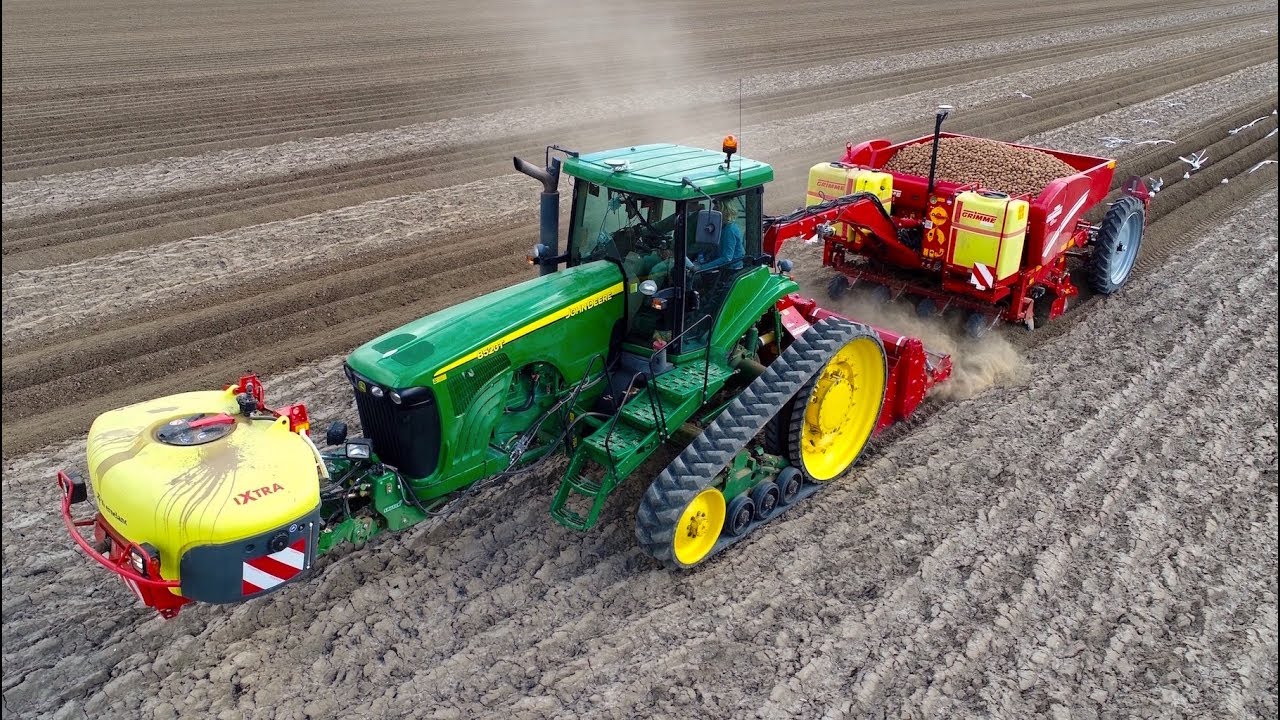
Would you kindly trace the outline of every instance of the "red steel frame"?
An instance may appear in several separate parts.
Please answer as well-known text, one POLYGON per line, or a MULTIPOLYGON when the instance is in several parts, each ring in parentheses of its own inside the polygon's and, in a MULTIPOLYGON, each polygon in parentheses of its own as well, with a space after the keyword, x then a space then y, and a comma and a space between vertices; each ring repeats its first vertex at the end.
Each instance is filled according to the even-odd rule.
MULTIPOLYGON (((953 368, 950 356, 926 350, 920 339, 901 335, 875 326, 870 326, 878 335, 886 351, 888 370, 884 401, 874 432, 878 433, 885 428, 910 416, 922 402, 930 388, 949 377, 953 368)), ((811 325, 827 317, 838 317, 857 322, 861 321, 819 307, 816 301, 793 293, 779 300, 777 306, 781 313, 784 326, 794 337, 802 333, 811 325)))
MULTIPOLYGON (((949 223, 956 194, 979 187, 938 179, 930 196, 927 178, 883 168, 902 147, 933 142, 932 134, 897 144, 879 139, 847 146, 841 164, 892 174, 894 190, 891 219, 886 217, 872 196, 782 227, 765 250, 775 256, 784 239, 810 233, 823 224, 840 223, 859 230, 848 237, 828 232, 824 239, 823 264, 843 274, 853 284, 861 281, 884 285, 897 295, 907 293, 935 300, 939 311, 952 306, 998 316, 1006 321, 1032 323, 1034 294, 1045 290, 1053 295, 1049 319, 1062 315, 1068 299, 1080 293, 1069 277, 1066 257, 1084 252, 1097 229, 1082 216, 1107 196, 1114 173, 1115 160, 1011 143, 1006 145, 1048 153, 1079 171, 1075 174, 1054 180, 1035 197, 1020 196, 1031 204, 1020 270, 984 289, 970 283, 971 271, 944 260, 927 258, 898 241, 898 229, 939 229, 951 248, 949 223)), ((1122 191, 1149 204, 1149 194, 1138 178, 1130 178, 1122 191)), ((941 138, 969 138, 960 134, 940 133, 941 138)))

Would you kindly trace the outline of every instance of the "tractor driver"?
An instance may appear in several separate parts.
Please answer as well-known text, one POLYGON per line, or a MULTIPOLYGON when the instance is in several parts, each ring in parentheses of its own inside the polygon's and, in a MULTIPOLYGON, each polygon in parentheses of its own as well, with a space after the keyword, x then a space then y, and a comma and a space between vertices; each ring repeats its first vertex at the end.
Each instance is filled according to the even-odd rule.
POLYGON ((697 257, 697 270, 705 270, 727 268, 736 270, 742 268, 745 248, 742 230, 735 221, 738 215, 734 199, 718 199, 713 202, 713 208, 722 214, 719 255, 709 258, 702 256, 697 257))

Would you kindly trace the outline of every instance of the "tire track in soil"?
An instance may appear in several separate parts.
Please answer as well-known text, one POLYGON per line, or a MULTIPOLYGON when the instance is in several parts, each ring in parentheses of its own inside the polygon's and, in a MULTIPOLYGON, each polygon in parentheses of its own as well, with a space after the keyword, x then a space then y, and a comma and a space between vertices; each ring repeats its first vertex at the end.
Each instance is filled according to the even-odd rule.
MULTIPOLYGON (((185 653, 192 664, 207 656, 233 658, 259 647, 278 647, 280 638, 310 637, 308 642, 294 649, 318 660, 308 673, 283 679, 298 697, 316 698, 335 685, 362 695, 373 692, 383 678, 352 673, 349 668, 365 664, 378 669, 380 657, 389 652, 395 660, 410 667, 427 668, 393 681, 421 688, 435 688, 435 701, 477 700, 454 689, 458 678, 485 669, 509 670, 516 679, 525 677, 524 669, 549 656, 572 658, 565 670, 533 678, 531 688, 543 691, 556 682, 570 688, 580 685, 592 686, 592 678, 577 672, 584 665, 609 668, 613 657, 622 658, 637 668, 648 666, 646 657, 626 659, 627 646, 610 647, 618 635, 653 643, 693 663, 700 658, 695 651, 661 644, 662 640, 678 641, 691 631, 709 645, 708 630, 733 632, 715 619, 688 628, 685 621, 672 619, 690 617, 690 598, 716 592, 714 582, 695 584, 671 598, 670 603, 636 610, 634 627, 645 628, 640 634, 605 622, 597 610, 568 602, 555 623, 528 625, 542 616, 527 617, 528 601, 554 609, 561 605, 559 594, 546 594, 561 578, 580 577, 590 587, 606 581, 598 597, 589 598, 612 608, 625 593, 646 597, 660 580, 640 572, 637 582, 609 581, 619 572, 636 570, 621 560, 600 566, 600 554, 613 555, 611 548, 586 549, 582 555, 565 556, 564 541, 548 543, 525 536, 514 549, 505 535, 514 527, 535 527, 546 519, 525 505, 534 501, 541 510, 543 489, 532 483, 504 493, 504 505, 490 504, 475 517, 456 518, 465 528, 462 536, 446 535, 433 554, 415 546, 431 540, 421 537, 403 540, 405 549, 389 543, 365 550, 368 554, 353 561, 336 561, 329 566, 334 571, 313 579, 314 587, 335 589, 313 602, 314 594, 295 589, 281 593, 279 603, 302 604, 292 610, 304 619, 301 626, 277 627, 283 618, 262 611, 242 612, 240 608, 201 625, 186 625, 193 635, 179 641, 182 646, 214 645, 216 649, 185 653), (446 564, 454 568, 453 576, 487 578, 497 575, 504 583, 532 585, 526 596, 503 594, 504 584, 492 587, 457 584, 446 571, 430 573, 429 582, 439 589, 416 601, 404 623, 377 621, 351 623, 348 617, 383 612, 388 591, 397 599, 415 585, 410 575, 422 576, 421 566, 442 567, 446 564), (525 635, 549 639, 528 647, 492 625, 488 611, 503 611, 505 622, 525 635), (457 603, 466 603, 469 615, 457 617, 463 624, 418 623, 418 619, 454 615, 457 603), (591 635, 599 628, 602 637, 574 650, 574 632, 591 635), (513 653, 520 649, 533 656, 532 662, 513 653), (340 572, 336 566, 357 564, 361 567, 340 572), (471 642, 459 646, 457 635, 464 634, 471 642), (558 641, 559 628, 574 630, 558 641), (547 574, 547 557, 553 559, 554 571, 547 574), (499 524, 490 531, 488 522, 496 518, 499 524), (515 514, 501 509, 515 504, 515 514), (493 656, 477 650, 489 647, 493 656), (490 606, 486 599, 497 595, 490 606), (348 594, 342 587, 356 588, 348 594)), ((206 687, 190 696, 199 703, 210 699, 210 682, 225 686, 233 677, 244 663, 234 662, 225 673, 184 663, 183 675, 206 687)), ((790 661, 760 657, 766 677, 787 677, 804 668, 803 659, 790 661)), ((770 600, 762 590, 725 606, 725 611, 760 609, 770 600)), ((160 701, 178 700, 190 690, 185 679, 181 687, 161 689, 160 701)), ((770 562, 748 562, 744 571, 771 575, 779 571, 770 562)), ((667 676, 654 681, 656 687, 681 687, 681 673, 668 671, 667 676)), ((719 645, 730 649, 754 639, 729 635, 719 645)), ((787 639, 789 644, 815 638, 830 631, 825 629, 787 639)), ((778 555, 777 542, 752 551, 752 555, 778 555)), ((800 615, 791 622, 813 622, 808 606, 795 609, 800 615)), ((142 648, 132 662, 150 663, 150 654, 142 648)), ((502 701, 501 685, 495 685, 490 701, 502 701)), ((813 521, 834 533, 839 531, 818 517, 813 521)), ((663 694, 653 698, 665 708, 671 701, 663 694)), ((161 672, 168 672, 172 661, 164 659, 161 672)), ((601 686, 617 677, 599 677, 601 686)), ((766 620, 777 615, 746 615, 766 620)), ((835 597, 846 601, 847 590, 835 597)), ((766 630, 763 640, 768 644, 770 633, 766 630)))
MULTIPOLYGON (((237 701, 224 690, 232 681, 247 687, 243 702, 267 703, 270 697, 306 698, 317 703, 337 686, 348 696, 376 697, 383 682, 424 688, 438 702, 482 701, 479 691, 457 687, 458 678, 495 672, 517 679, 520 691, 547 695, 549 683, 606 687, 619 676, 607 670, 614 658, 637 669, 652 666, 625 644, 609 645, 619 636, 655 646, 691 663, 710 659, 677 643, 701 638, 710 651, 770 646, 771 630, 758 638, 735 635, 719 613, 690 626, 693 599, 716 594, 717 588, 754 587, 703 575, 675 588, 661 573, 636 573, 635 561, 626 557, 627 527, 599 530, 618 541, 574 550, 578 538, 545 538, 535 529, 511 543, 520 528, 540 528, 548 484, 531 481, 502 492, 503 503, 473 503, 474 512, 454 518, 463 532, 436 529, 440 543, 423 533, 368 547, 359 558, 332 560, 308 584, 280 592, 274 605, 239 606, 213 618, 183 616, 168 626, 135 608, 125 592, 98 577, 70 548, 55 550, 28 569, 66 567, 65 583, 81 581, 96 589, 87 598, 69 597, 67 617, 86 617, 84 640, 66 648, 52 669, 91 700, 69 706, 99 711, 152 672, 173 680, 161 684, 155 702, 225 709, 237 701), (620 608, 625 596, 668 598, 636 609, 629 627, 608 620, 592 604, 620 608), (519 680, 550 656, 568 662, 566 670, 519 680), (245 675, 260 662, 281 668, 279 682, 245 675), (262 647, 285 657, 315 657, 312 666, 273 663, 262 647), (578 576, 590 592, 566 596, 557 581, 578 576), (527 644, 492 627, 496 620, 542 642, 527 644), (553 623, 543 626, 528 604, 541 610, 565 607, 553 623), (392 676, 381 658, 418 669, 410 677, 392 676), (385 617, 388 597, 406 609, 403 618, 385 617), (580 644, 573 633, 595 633, 603 638, 580 644), (90 674, 77 670, 85 661, 100 669, 90 674), (453 616, 462 623, 423 622, 453 616), (503 590, 518 585, 528 586, 523 594, 503 590), (583 675, 582 665, 602 669, 583 675), (106 669, 123 665, 115 677, 106 669), (708 632, 725 639, 713 644, 708 632), (463 602, 468 615, 456 615, 463 602)), ((776 682, 804 670, 822 648, 805 647, 829 631, 791 626, 833 615, 810 602, 792 604, 791 612, 767 611, 772 597, 761 587, 731 602, 720 601, 723 611, 758 610, 745 616, 765 620, 796 616, 776 630, 778 646, 796 645, 809 657, 762 656, 754 674, 776 682)), ((762 535, 740 572, 787 578, 804 570, 778 567, 766 559, 794 550, 783 538, 762 535)), ((856 487, 832 489, 829 504, 797 516, 836 534, 842 528, 827 522, 842 497, 858 491, 856 487)), ((63 704, 66 684, 27 685, 21 696, 39 708, 63 704)), ((688 684, 683 672, 669 660, 664 675, 623 674, 675 692, 688 684)), ((28 638, 34 623, 48 621, 36 612, 21 621, 6 608, 6 624, 28 638)), ((676 700, 662 692, 641 701, 674 710, 676 700)), ((378 699, 390 712, 412 701, 392 696, 378 699)), ((492 703, 510 696, 482 679, 492 703)), ((849 589, 830 588, 838 601, 850 602, 849 589)), ((58 527, 31 525, 31 529, 56 537, 58 527)), ((708 692, 711 700, 732 708, 735 701, 708 692)), ((78 450, 64 452, 71 464, 79 464, 78 450)), ((890 522, 911 523, 899 513, 890 513, 890 522)), ((36 682, 41 673, 32 670, 21 675, 36 682)), ((963 512, 964 503, 954 503, 950 512, 963 512)), ((56 591, 41 583, 46 598, 56 591)), ((5 533, 16 530, 6 516, 5 533)), ((6 554, 19 551, 6 541, 6 554)), ((11 659, 36 656, 33 650, 11 659)), ((26 601, 27 612, 39 602, 26 601)))
MULTIPOLYGON (((172 155, 214 145, 222 147, 278 142, 282 139, 389 128, 430 117, 454 116, 496 106, 497 99, 474 88, 495 86, 473 71, 446 83, 395 83, 384 91, 390 103, 370 96, 368 76, 353 77, 351 88, 329 84, 302 105, 272 91, 270 101, 257 99, 223 100, 235 104, 222 110, 205 98, 196 110, 181 110, 190 100, 182 96, 149 102, 166 104, 150 115, 130 113, 112 103, 95 111, 102 118, 88 127, 64 116, 55 124, 32 118, 52 136, 29 138, 31 126, 20 117, 7 132, 23 139, 11 143, 3 164, 7 179, 92 165, 123 164, 148 156, 172 155), (449 98, 443 108, 434 109, 437 97, 449 98), (212 124, 221 115, 227 119, 212 124)), ((724 58, 714 40, 691 44, 686 51, 699 59, 694 74, 699 77, 719 77, 766 68, 800 68, 849 49, 844 37, 829 37, 817 43, 794 43, 777 27, 769 35, 770 47, 724 58)), ((1091 25, 1102 4, 1090 4, 1065 14, 1061 8, 1029 11, 1040 19, 1018 18, 1023 33, 1091 25)), ((971 17, 945 26, 940 37, 932 39, 939 45, 1000 33, 1003 24, 992 17, 971 17)), ((874 55, 899 49, 893 38, 919 24, 918 18, 894 16, 887 27, 869 33, 871 40, 858 43, 861 54, 874 55)), ((521 98, 549 94, 566 97, 582 89, 581 78, 562 80, 557 73, 551 83, 539 76, 521 79, 521 98)), ((637 81, 662 69, 603 68, 597 82, 638 86, 637 81)), ((1108 10, 1114 22, 1149 16, 1151 8, 1142 5, 1108 10)), ((1189 3, 1161 8, 1162 12, 1205 10, 1189 3)), ((504 83, 513 73, 499 69, 492 81, 504 83)), ((1006 12, 988 11, 1007 22, 1006 12)), ((801 32, 807 23, 796 23, 801 32)), ((512 98, 501 99, 509 107, 512 98)))
MULTIPOLYGON (((925 663, 942 668, 931 680, 921 707, 927 714, 942 709, 936 706, 972 680, 979 680, 985 658, 1000 649, 1010 653, 1017 649, 1019 633, 1038 620, 1042 599, 1064 597, 1065 583, 1082 568, 1081 561, 1099 535, 1113 529, 1119 509, 1133 506, 1135 476, 1111 477, 1112 465, 1138 433, 1160 435, 1164 418, 1176 417, 1173 411, 1193 405, 1197 396, 1214 395, 1238 381, 1243 372, 1256 368, 1264 357, 1256 342, 1250 354, 1229 353, 1230 361, 1220 366, 1222 350, 1241 341, 1242 330, 1268 311, 1260 304, 1234 328, 1236 333, 1215 335, 1205 331, 1199 338, 1184 336, 1169 338, 1161 352, 1162 366, 1148 371, 1140 383, 1130 379, 1098 417, 1101 426, 1085 439, 1087 425, 1074 429, 1063 439, 1080 448, 1088 448, 1092 459, 1062 487, 1044 486, 1042 501, 1026 517, 1034 517, 1030 534, 1019 533, 1031 547, 1041 547, 1017 596, 996 609, 1007 622, 972 635, 964 645, 944 657, 925 658, 925 663), (1072 534, 1052 540, 1049 530, 1059 534, 1062 518, 1056 497, 1069 499, 1085 493, 1087 485, 1096 493, 1104 490, 1098 512, 1081 522, 1074 519, 1072 534), (1186 376, 1184 364, 1198 357, 1199 361, 1186 376), (1174 373, 1185 379, 1176 384, 1166 382, 1174 373)), ((1219 304, 1205 309, 1204 326, 1226 326, 1234 307, 1219 304)), ((967 547, 948 546, 961 557, 995 544, 994 530, 967 547)), ((1275 265, 1261 266, 1244 279, 1255 288, 1275 276, 1275 265)), ((889 662, 902 662, 902 654, 892 653, 879 668, 879 676, 889 676, 889 662)), ((1193 274, 1206 274, 1217 261, 1207 259, 1189 272, 1193 274)), ((1155 567, 1125 562, 1123 554, 1115 564, 1156 573, 1155 567)), ((1154 501, 1150 499, 1126 514, 1139 514, 1154 501)), ((1162 314, 1163 307, 1147 314, 1150 321, 1162 314)), ((1108 563, 1103 563, 1101 572, 1109 572, 1108 563)))
MULTIPOLYGON (((367 310, 363 320, 347 320, 346 324, 333 329, 324 327, 293 340, 273 336, 267 350, 225 356, 192 369, 185 357, 207 357, 199 354, 209 347, 237 347, 233 344, 209 341, 201 345, 156 351, 143 358, 135 354, 117 361, 114 365, 101 365, 69 377, 19 389, 8 382, 9 372, 6 366, 5 410, 12 419, 4 425, 6 453, 64 437, 102 411, 143 398, 166 394, 180 387, 213 386, 249 366, 262 373, 272 373, 290 365, 311 362, 331 354, 334 347, 343 347, 330 335, 335 334, 354 345, 365 338, 349 327, 354 323, 365 328, 364 336, 370 336, 367 327, 393 327, 457 299, 456 293, 444 298, 427 298, 403 306, 404 293, 395 293, 385 289, 374 291, 359 304, 352 297, 338 298, 367 310), (89 387, 94 387, 93 399, 79 400, 89 387), (135 378, 163 378, 134 385, 135 378)), ((197 315, 194 322, 184 323, 175 316, 156 322, 185 328, 196 337, 211 336, 199 328, 233 327, 231 322, 208 322, 208 315, 197 315)), ((81 362, 106 357, 95 350, 66 353, 81 362)), ((429 252, 420 254, 411 265, 418 268, 432 266, 429 252)), ((1035 120, 1010 125, 1023 133, 1035 131, 1035 120)), ((125 353, 146 343, 117 343, 113 345, 125 353)), ((17 356, 13 365, 20 369, 39 366, 17 356)), ((233 309, 241 320, 252 312, 242 303, 233 309)), ((796 169, 783 167, 778 174, 807 171, 808 163, 796 169)), ((218 306, 218 296, 201 298, 206 305, 218 306)), ((1098 104, 1113 102, 1107 93, 1098 93, 1098 104)), ((251 326, 239 329, 240 337, 255 335, 251 326)), ((290 329, 316 327, 314 322, 302 322, 290 329)), ((506 265, 514 271, 520 265, 511 261, 506 265)), ((970 122, 981 122, 983 118, 970 116, 970 122)), ((491 289, 500 285, 496 283, 483 286, 491 289)), ((1040 94, 1052 103, 1052 95, 1040 94)), ((261 278, 265 287, 271 278, 261 278)), ((998 126, 993 136, 1000 137, 998 126)))
MULTIPOLYGON (((469 142, 349 164, 337 169, 313 169, 285 177, 266 177, 221 190, 208 188, 188 192, 170 193, 105 205, 99 208, 21 218, 6 222, 4 274, 53 264, 229 229, 243 225, 250 209, 256 222, 313 212, 376 197, 435 188, 510 171, 497 158, 538 153, 548 135, 541 131, 505 139, 502 148, 495 148, 492 140, 469 142)), ((944 80, 952 84, 1051 61, 1056 64, 1114 49, 1206 32, 1214 28, 1178 28, 1156 31, 1149 37, 1106 38, 1081 45, 1029 51, 1026 55, 984 58, 966 63, 951 63, 770 95, 752 101, 752 119, 764 122, 794 116, 800 106, 808 110, 837 108, 851 102, 921 90, 944 80)), ((698 104, 673 121, 673 115, 646 115, 626 121, 636 133, 658 121, 711 123, 713 117, 727 123, 736 117, 736 105, 719 101, 713 105, 698 104)), ((589 135, 583 142, 601 144, 626 134, 615 119, 607 122, 574 125, 572 132, 589 135)), ((1225 27, 1248 25, 1250 21, 1233 18, 1219 22, 1225 27)))
MULTIPOLYGON (((801 167, 794 168, 795 172, 794 174, 802 178, 803 176, 803 168, 801 167)), ((11 343, 11 347, 14 347, 15 350, 21 350, 22 346, 20 344, 14 345, 16 344, 11 343)), ((791 168, 785 167, 784 165, 784 177, 790 172, 791 168)), ((129 320, 125 319, 130 322, 133 320, 129 320)))
MULTIPOLYGON (((1113 519, 1132 477, 1109 489, 1099 504, 1088 503, 1088 508, 1101 508, 1090 524, 1076 524, 1088 531, 1045 542, 1062 529, 1052 525, 1060 503, 1079 499, 1081 476, 1105 490, 1107 461, 1119 458, 1122 442, 1136 432, 1151 429, 1132 419, 1172 417, 1201 386, 1193 384, 1170 385, 1162 395, 1158 390, 1182 363, 1199 358, 1195 374, 1210 381, 1204 393, 1212 397, 1214 387, 1231 388, 1247 363, 1235 353, 1225 376, 1210 367, 1220 360, 1213 350, 1235 345, 1250 326, 1249 319, 1236 324, 1227 321, 1237 306, 1222 301, 1210 290, 1202 288, 1179 296, 1197 299, 1199 304, 1187 312, 1205 320, 1194 328, 1205 342, 1191 336, 1164 333, 1159 324, 1143 322, 1169 313, 1164 306, 1135 307, 1146 315, 1125 324, 1142 329, 1140 338, 1126 338, 1121 345, 1141 348, 1160 360, 1159 365, 1136 363, 1139 380, 1126 375, 1125 390, 1098 387, 1091 398, 1106 404, 1061 439, 1064 445, 1090 449, 1091 464, 1082 471, 1069 460, 1055 461, 1038 458, 995 459, 995 467, 978 467, 1005 487, 994 496, 976 487, 971 492, 990 505, 961 530, 951 529, 919 565, 917 572, 891 593, 878 596, 873 612, 852 617, 846 625, 824 628, 824 632, 846 640, 860 637, 868 652, 881 651, 877 665, 855 662, 854 685, 860 688, 853 716, 868 716, 888 692, 879 683, 901 677, 901 667, 929 668, 922 683, 891 688, 930 716, 945 709, 930 706, 931 695, 940 687, 948 694, 962 693, 965 684, 947 688, 948 669, 980 672, 994 639, 1020 639, 1018 623, 1027 608, 981 592, 988 575, 1002 578, 1021 565, 1015 576, 1027 577, 1018 598, 1032 604, 1042 597, 1058 598, 1046 581, 1060 582, 1072 571, 1068 556, 1088 546, 1105 528, 1101 518, 1113 519), (1020 548, 1043 548, 1032 561, 1021 562, 999 538, 1011 532, 1003 522, 1022 522, 1014 535, 1028 540, 1020 548), (957 638, 949 657, 916 657, 928 636, 957 638), (927 598, 920 588, 947 578, 964 587, 949 597, 927 598), (970 635, 946 621, 988 623, 997 613, 1005 622, 970 635), (1003 468, 1026 468, 1044 464, 1041 472, 1008 477, 1003 468), (996 547, 995 559, 983 559, 981 549, 996 547), (1236 334, 1214 332, 1223 325, 1235 327, 1236 334), (893 623, 919 628, 915 633, 898 629, 893 623), (869 637, 865 628, 877 628, 878 637, 869 637), (1051 484, 1059 476, 1067 482, 1061 487, 1051 484)), ((1011 400, 995 402, 1002 410, 984 420, 992 427, 1024 425, 1028 437, 1045 437, 1045 426, 1063 422, 1061 418, 1026 411, 1015 398, 1036 390, 1018 387, 1004 392, 1011 400)), ((954 458, 989 460, 994 451, 985 437, 973 437, 959 446, 921 447, 931 470, 942 471, 948 459, 932 460, 939 450, 954 458)), ((1231 266, 1208 254, 1195 267, 1179 275, 1215 288, 1210 270, 1231 266)), ((952 423, 972 402, 929 416, 927 426, 952 423)), ((909 496, 919 492, 914 477, 877 491, 902 495, 909 496)), ((1273 261, 1253 271, 1248 281, 1255 287, 1276 276, 1273 261)), ((816 667, 809 677, 840 682, 841 674, 827 662, 816 667)), ((1026 455, 1049 449, 1029 445, 1003 452, 1026 455)), ((1259 349, 1257 338, 1249 357, 1259 361, 1275 350, 1259 349)), ((984 714, 994 708, 966 707, 945 710, 984 714)), ((1253 306, 1252 319, 1274 311, 1273 307, 1253 306)), ((850 538, 851 551, 856 552, 860 538, 850 538)), ((1249 287, 1240 287, 1237 297, 1248 297, 1249 287)), ((1100 565, 1105 573, 1112 566, 1105 557, 1100 565)), ((834 694, 812 692, 818 688, 806 687, 807 695, 834 694)), ((1143 469, 1130 466, 1128 472, 1142 474, 1143 469)))

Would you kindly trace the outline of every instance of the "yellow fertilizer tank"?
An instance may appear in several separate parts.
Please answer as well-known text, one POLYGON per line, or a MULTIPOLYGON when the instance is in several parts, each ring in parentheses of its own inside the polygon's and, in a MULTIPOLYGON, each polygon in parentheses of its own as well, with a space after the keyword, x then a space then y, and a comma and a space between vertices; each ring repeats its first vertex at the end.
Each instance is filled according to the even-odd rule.
POLYGON ((868 170, 860 170, 855 173, 854 186, 854 192, 865 192, 875 195, 880 201, 886 212, 891 212, 893 193, 893 174, 868 170))
POLYGON ((841 163, 823 162, 812 166, 809 172, 806 199, 806 207, 857 192, 867 192, 878 197, 887 212, 890 212, 893 194, 893 174, 862 169, 841 163))
POLYGON ((956 197, 955 208, 951 225, 951 241, 948 262, 966 269, 980 263, 994 270, 995 280, 999 281, 1017 272, 1021 263, 1029 213, 1029 203, 1024 200, 1013 200, 1005 193, 984 190, 960 192, 956 197))
MULTIPOLYGON (((104 520, 127 542, 152 545, 158 552, 162 579, 182 581, 182 595, 218 603, 241 599, 242 582, 257 578, 251 565, 258 557, 275 554, 289 564, 308 566, 314 555, 323 461, 304 431, 291 431, 289 418, 242 412, 233 389, 182 393, 124 407, 99 416, 89 430, 87 453, 90 484, 104 520), (236 593, 226 596, 222 586, 230 586, 236 593)), ((267 591, 260 581, 254 589, 267 591)), ((285 569, 275 575, 293 575, 285 569)))

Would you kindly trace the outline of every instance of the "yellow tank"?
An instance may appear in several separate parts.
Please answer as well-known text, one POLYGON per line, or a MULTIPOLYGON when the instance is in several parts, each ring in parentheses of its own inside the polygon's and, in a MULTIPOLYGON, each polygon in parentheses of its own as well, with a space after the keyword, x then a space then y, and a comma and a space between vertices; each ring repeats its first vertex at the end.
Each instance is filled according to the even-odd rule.
POLYGON ((1013 200, 1007 194, 991 191, 966 191, 957 195, 951 223, 951 250, 949 261, 959 266, 971 267, 977 262, 993 268, 996 281, 1006 278, 1019 270, 1028 222, 1029 204, 1026 200, 1013 200))
POLYGON ((814 205, 829 200, 851 194, 854 190, 854 177, 857 171, 841 163, 823 162, 812 166, 809 172, 806 199, 806 206, 814 205))
POLYGON ((128 541, 153 544, 160 553, 163 579, 178 580, 179 560, 192 547, 225 544, 245 540, 288 524, 318 509, 322 460, 310 439, 290 430, 288 418, 251 419, 240 413, 233 389, 172 395, 103 413, 91 426, 87 442, 88 470, 97 505, 106 520, 128 541), (191 421, 203 419, 205 423, 192 427, 191 421))
POLYGON ((855 171, 854 188, 855 192, 866 192, 877 196, 886 211, 891 212, 893 193, 893 187, 892 183, 893 177, 890 173, 885 173, 868 170, 855 171))

